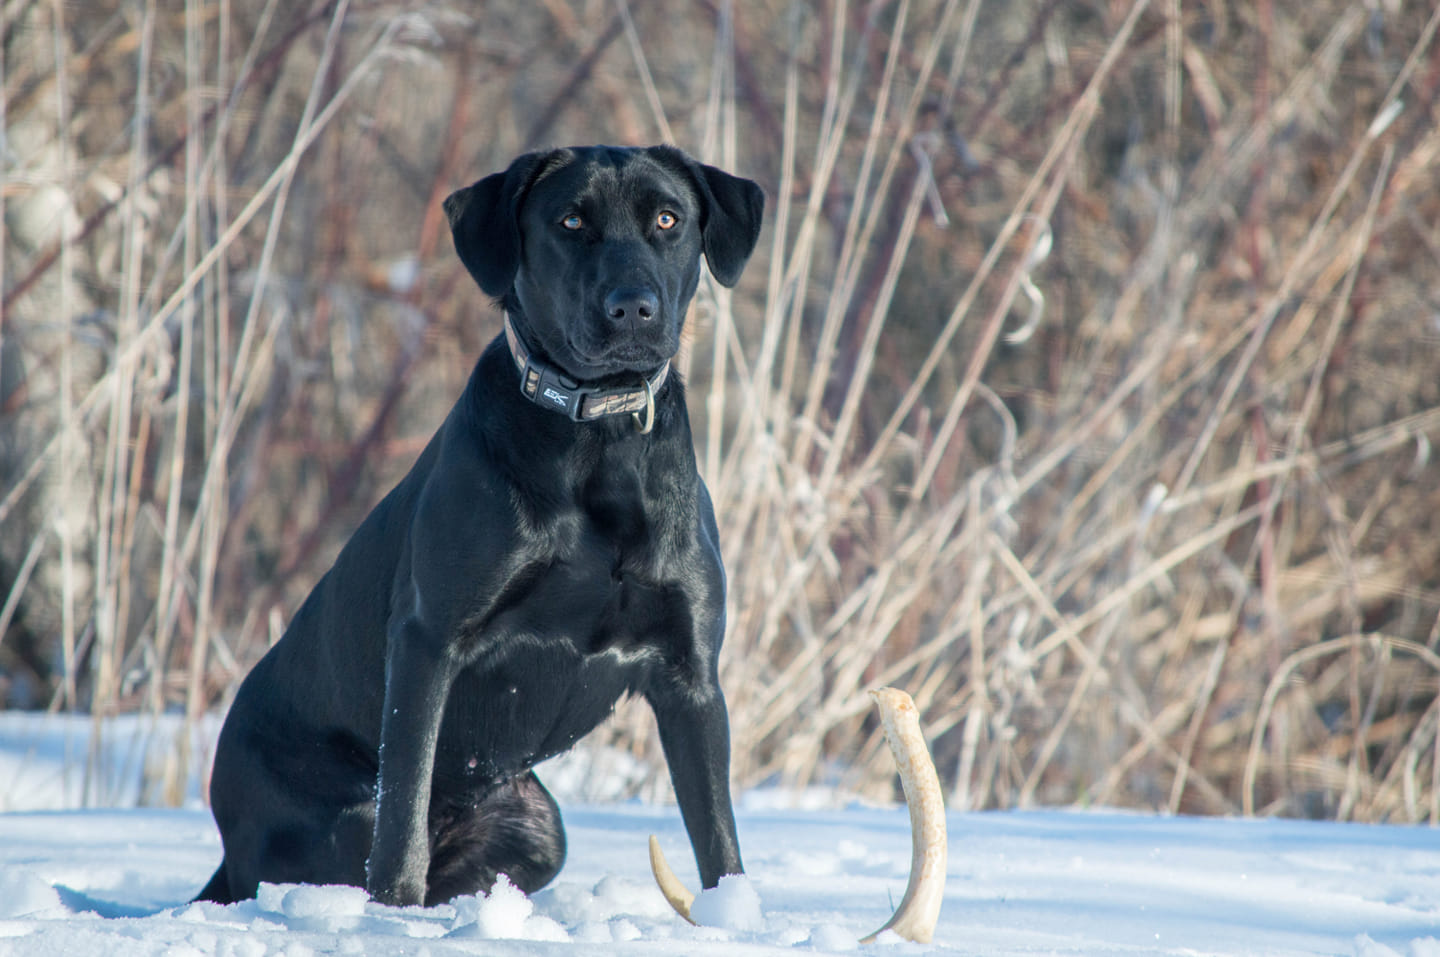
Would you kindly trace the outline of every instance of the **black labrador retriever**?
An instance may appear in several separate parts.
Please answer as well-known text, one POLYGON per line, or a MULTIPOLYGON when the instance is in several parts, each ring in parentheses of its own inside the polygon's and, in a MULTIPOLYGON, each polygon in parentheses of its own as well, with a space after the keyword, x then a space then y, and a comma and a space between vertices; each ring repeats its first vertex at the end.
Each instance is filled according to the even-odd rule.
POLYGON ((366 887, 375 900, 394 905, 431 904, 489 888, 501 872, 528 893, 550 882, 564 862, 565 840, 558 807, 530 768, 568 748, 607 717, 622 694, 641 694, 651 706, 704 887, 742 869, 728 785, 729 729, 716 666, 724 628, 724 577, 712 504, 697 471, 682 384, 669 371, 704 258, 719 283, 735 284, 758 239, 764 196, 756 184, 695 161, 677 149, 588 147, 531 153, 444 201, 459 256, 481 288, 505 308, 507 330, 485 349, 459 399, 408 475, 371 511, 272 648, 240 686, 219 738, 210 793, 225 857, 199 898, 226 903, 255 895, 258 882, 342 883, 366 887))

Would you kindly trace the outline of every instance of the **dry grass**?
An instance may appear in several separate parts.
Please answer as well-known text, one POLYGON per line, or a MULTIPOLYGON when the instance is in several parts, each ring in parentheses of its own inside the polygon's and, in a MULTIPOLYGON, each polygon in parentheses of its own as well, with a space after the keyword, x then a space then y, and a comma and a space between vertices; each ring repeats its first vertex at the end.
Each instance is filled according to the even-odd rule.
MULTIPOLYGON (((354 1, 294 10, 273 2, 66 6, 13 0, 4 5, 4 320, 0 336, 0 701, 93 712, 214 708, 268 644, 361 515, 407 467, 498 325, 451 255, 437 201, 525 148, 555 142, 671 140, 766 185, 774 218, 740 289, 703 288, 686 357, 702 466, 719 511, 732 590, 725 666, 739 782, 837 783, 886 795, 893 785, 863 690, 895 683, 915 696, 955 808, 1101 803, 1180 811, 1440 822, 1440 470, 1430 450, 1440 431, 1440 60, 1434 12, 1329 0, 1316 4, 982 4, 975 0, 796 5, 762 0, 697 6, 682 32, 658 4, 569 2, 461 7, 354 1)), ((658 757, 643 708, 624 707, 606 734, 625 748, 658 757)))

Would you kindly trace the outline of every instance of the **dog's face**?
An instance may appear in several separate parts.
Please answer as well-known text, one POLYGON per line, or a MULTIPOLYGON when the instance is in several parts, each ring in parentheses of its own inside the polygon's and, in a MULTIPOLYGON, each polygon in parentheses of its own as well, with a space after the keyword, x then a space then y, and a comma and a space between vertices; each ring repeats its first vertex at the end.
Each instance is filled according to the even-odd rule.
POLYGON ((764 197, 756 184, 698 163, 674 148, 586 147, 525 154, 508 168, 451 195, 444 203, 460 257, 484 291, 501 302, 531 344, 572 377, 583 380, 654 371, 678 351, 685 313, 698 284, 702 251, 715 279, 728 286, 735 284, 758 238, 764 197))

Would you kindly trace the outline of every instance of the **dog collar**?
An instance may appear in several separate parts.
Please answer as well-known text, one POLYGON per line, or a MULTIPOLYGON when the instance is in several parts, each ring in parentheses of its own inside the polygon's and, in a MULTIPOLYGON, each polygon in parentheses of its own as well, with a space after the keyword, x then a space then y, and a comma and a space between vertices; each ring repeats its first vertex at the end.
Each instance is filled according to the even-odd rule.
POLYGON ((642 378, 640 389, 608 388, 585 386, 534 358, 516 332, 507 313, 504 320, 504 329, 508 347, 520 375, 520 390, 525 397, 539 406, 564 414, 574 422, 585 422, 612 415, 630 413, 639 432, 648 435, 654 424, 654 397, 668 377, 670 366, 668 359, 654 375, 642 378))

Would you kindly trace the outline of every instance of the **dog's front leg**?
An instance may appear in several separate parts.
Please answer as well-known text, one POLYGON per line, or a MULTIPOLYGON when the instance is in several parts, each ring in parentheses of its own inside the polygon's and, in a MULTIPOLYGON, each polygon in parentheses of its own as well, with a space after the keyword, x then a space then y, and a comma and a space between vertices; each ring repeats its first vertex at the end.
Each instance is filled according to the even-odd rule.
POLYGON ((445 655, 436 652, 420 624, 409 618, 391 631, 387 649, 385 693, 380 745, 374 832, 370 856, 367 862, 367 890, 375 901, 396 906, 422 904, 426 895, 429 858, 428 816, 436 747, 452 675, 445 655))
POLYGON ((743 873, 729 786, 729 718, 717 678, 701 684, 671 687, 652 694, 650 698, 677 800, 694 852, 704 888, 714 887, 723 875, 743 873))

